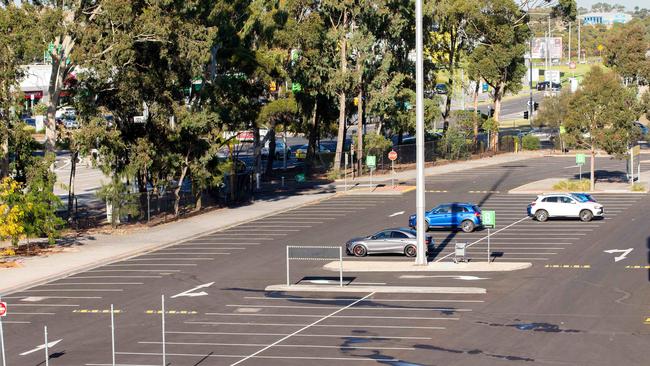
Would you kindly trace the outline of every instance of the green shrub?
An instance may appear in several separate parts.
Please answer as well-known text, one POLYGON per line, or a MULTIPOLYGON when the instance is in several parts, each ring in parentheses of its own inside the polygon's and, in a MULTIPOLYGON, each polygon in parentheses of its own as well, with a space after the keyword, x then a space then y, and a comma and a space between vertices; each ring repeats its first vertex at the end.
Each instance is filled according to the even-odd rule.
POLYGON ((563 180, 552 186, 553 190, 559 191, 563 191, 584 192, 590 190, 590 180, 563 180))
POLYGON ((631 191, 634 192, 645 192, 646 190, 646 188, 644 184, 642 183, 634 183, 631 188, 631 191))
POLYGON ((472 141, 468 139, 465 134, 455 127, 450 127, 439 141, 438 152, 444 158, 450 160, 457 160, 466 159, 471 155, 470 149, 472 141))
POLYGON ((35 105, 33 109, 33 114, 36 115, 46 115, 47 111, 47 105, 43 103, 39 103, 35 105))
POLYGON ((527 135, 522 138, 522 145, 523 149, 528 150, 539 150, 541 146, 539 138, 529 135, 527 135))
POLYGON ((332 180, 332 181, 340 178, 341 176, 341 171, 338 169, 331 168, 327 173, 326 177, 328 180, 332 180))
POLYGON ((384 156, 388 152, 392 145, 391 140, 378 133, 370 133, 365 135, 363 139, 363 148, 365 156, 371 155, 380 156, 384 156))

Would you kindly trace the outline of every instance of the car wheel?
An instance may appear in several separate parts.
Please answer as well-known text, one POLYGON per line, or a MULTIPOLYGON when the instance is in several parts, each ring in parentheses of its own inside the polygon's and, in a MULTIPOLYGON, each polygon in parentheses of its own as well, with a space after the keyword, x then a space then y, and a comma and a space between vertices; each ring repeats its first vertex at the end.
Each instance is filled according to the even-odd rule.
POLYGON ((469 233, 474 231, 475 225, 472 221, 468 220, 464 220, 461 224, 461 228, 463 232, 469 233))
POLYGON ((593 218, 593 214, 590 210, 584 209, 586 210, 582 210, 579 215, 581 221, 586 222, 588 222, 592 220, 593 218))
POLYGON ((545 210, 539 210, 535 213, 535 217, 538 221, 543 222, 547 221, 548 219, 548 212, 545 210))
POLYGON ((367 255, 367 249, 362 245, 355 245, 352 250, 354 255, 357 257, 363 257, 367 255))
POLYGON ((416 247, 412 245, 407 245, 404 250, 404 254, 408 257, 415 257, 417 253, 417 251, 416 247))

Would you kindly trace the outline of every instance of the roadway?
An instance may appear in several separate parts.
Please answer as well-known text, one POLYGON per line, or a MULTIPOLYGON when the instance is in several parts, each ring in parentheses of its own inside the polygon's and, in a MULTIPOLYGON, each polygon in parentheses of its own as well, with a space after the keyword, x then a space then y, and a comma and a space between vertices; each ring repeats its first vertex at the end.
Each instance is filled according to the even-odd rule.
MULTIPOLYGON (((345 274, 345 282, 379 287, 386 285, 484 287, 488 294, 473 294, 301 293, 266 292, 265 286, 285 282, 285 245, 341 245, 349 238, 407 224, 407 215, 414 211, 415 192, 400 196, 338 196, 110 264, 3 297, 9 303, 10 315, 3 320, 9 365, 43 365, 43 350, 27 353, 43 343, 43 326, 48 325, 49 341, 62 340, 50 350, 50 365, 111 365, 109 307, 115 305, 117 365, 162 365, 161 294, 166 295, 166 362, 171 365, 298 365, 367 364, 406 365, 646 365, 650 354, 648 343, 650 316, 650 230, 644 217, 649 198, 644 194, 595 194, 605 206, 607 218, 586 223, 572 220, 553 220, 542 224, 525 217, 525 207, 535 196, 506 194, 509 189, 540 178, 576 176, 573 157, 545 157, 427 177, 427 207, 450 201, 470 201, 497 212, 497 227, 491 239, 491 256, 494 261, 525 261, 533 263, 532 269, 511 273, 469 273, 476 277, 470 280, 457 277, 463 273, 427 273, 419 276, 397 273, 345 274), (633 249, 619 262, 605 250, 633 249)), ((470 257, 477 261, 487 258, 486 232, 462 233, 437 230, 431 232, 439 249, 429 259, 448 261, 454 241, 468 241, 470 257)), ((318 284, 337 276, 321 269, 323 262, 294 262, 291 282, 318 284)), ((604 178, 624 174, 625 163, 600 157, 597 163, 604 178)), ((344 260, 407 260, 397 255, 344 260)))

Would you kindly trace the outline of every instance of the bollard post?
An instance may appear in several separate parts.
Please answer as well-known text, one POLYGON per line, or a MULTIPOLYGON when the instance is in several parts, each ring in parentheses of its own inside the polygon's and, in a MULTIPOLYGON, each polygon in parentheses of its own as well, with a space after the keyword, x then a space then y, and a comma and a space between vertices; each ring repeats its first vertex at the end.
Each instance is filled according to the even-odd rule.
POLYGON ((256 173, 255 175, 256 181, 256 190, 260 191, 260 173, 256 173))
POLYGON ((281 178, 281 187, 284 188, 285 186, 285 178, 283 175, 281 178))
POLYGON ((112 303, 110 308, 111 312, 111 342, 112 362, 112 366, 116 366, 115 355, 115 337, 114 316, 114 306, 112 303))
POLYGON ((44 326, 44 341, 45 361, 45 365, 48 366, 49 366, 49 356, 48 341, 47 326, 44 326))
POLYGON ((487 257, 488 265, 490 262, 490 227, 488 227, 487 230, 488 230, 487 241, 487 257))
POLYGON ((163 366, 166 366, 166 354, 165 333, 165 299, 164 295, 161 295, 161 304, 162 312, 161 310, 162 320, 162 356, 163 366))

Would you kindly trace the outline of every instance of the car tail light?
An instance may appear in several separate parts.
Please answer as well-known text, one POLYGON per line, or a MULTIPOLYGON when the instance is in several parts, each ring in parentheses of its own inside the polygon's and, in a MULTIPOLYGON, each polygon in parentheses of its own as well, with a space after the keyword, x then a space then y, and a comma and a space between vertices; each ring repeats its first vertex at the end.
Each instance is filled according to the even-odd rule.
POLYGON ((534 201, 529 204, 532 206, 534 206, 536 203, 536 201, 534 201))
POLYGON ((475 212, 475 216, 478 217, 482 216, 481 215, 481 213, 479 212, 475 212))

